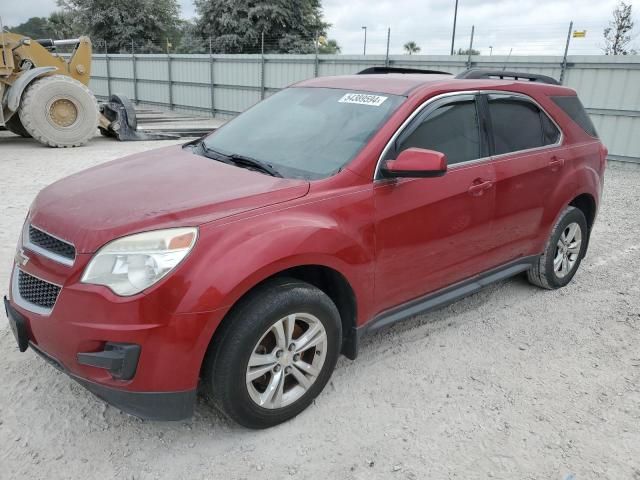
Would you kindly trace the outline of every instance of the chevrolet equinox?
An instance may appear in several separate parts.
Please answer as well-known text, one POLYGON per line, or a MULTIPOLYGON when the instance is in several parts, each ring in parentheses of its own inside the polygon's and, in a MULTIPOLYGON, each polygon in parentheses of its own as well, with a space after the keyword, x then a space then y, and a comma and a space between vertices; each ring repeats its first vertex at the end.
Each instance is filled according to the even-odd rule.
POLYGON ((104 400, 126 412, 147 419, 177 420, 192 415, 197 388, 229 417, 249 428, 265 428, 290 419, 306 408, 327 384, 340 353, 355 360, 361 336, 459 299, 491 283, 525 272, 531 284, 551 290, 569 284, 585 255, 601 195, 607 153, 575 92, 542 75, 471 70, 455 76, 439 72, 374 67, 356 75, 316 78, 300 82, 264 100, 201 140, 129 156, 70 176, 43 189, 30 207, 20 238, 5 307, 21 352, 30 348, 104 400))

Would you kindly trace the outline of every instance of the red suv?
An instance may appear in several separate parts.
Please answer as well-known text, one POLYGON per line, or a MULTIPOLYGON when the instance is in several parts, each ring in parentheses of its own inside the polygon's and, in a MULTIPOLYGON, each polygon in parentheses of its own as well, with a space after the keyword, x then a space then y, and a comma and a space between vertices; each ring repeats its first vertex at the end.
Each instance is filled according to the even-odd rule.
POLYGON ((31 205, 19 242, 6 309, 21 352, 29 347, 103 399, 130 414, 149 419, 177 420, 192 415, 197 387, 227 415, 246 427, 263 428, 283 422, 305 409, 326 385, 340 353, 354 360, 362 335, 452 302, 498 280, 526 272, 531 283, 550 290, 570 283, 584 257, 601 195, 607 153, 574 91, 540 75, 470 70, 460 75, 378 68, 355 75, 309 79, 273 95, 198 142, 138 154, 75 174, 44 189, 31 205))

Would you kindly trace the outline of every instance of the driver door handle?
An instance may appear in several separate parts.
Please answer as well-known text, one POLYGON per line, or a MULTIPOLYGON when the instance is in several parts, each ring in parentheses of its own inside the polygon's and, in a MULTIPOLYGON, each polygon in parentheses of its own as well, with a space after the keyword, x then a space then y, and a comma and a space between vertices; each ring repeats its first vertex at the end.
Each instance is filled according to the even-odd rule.
POLYGON ((470 186, 468 190, 469 194, 476 196, 482 195, 484 191, 489 189, 493 187, 493 182, 489 180, 483 181, 480 180, 480 183, 475 183, 470 186))

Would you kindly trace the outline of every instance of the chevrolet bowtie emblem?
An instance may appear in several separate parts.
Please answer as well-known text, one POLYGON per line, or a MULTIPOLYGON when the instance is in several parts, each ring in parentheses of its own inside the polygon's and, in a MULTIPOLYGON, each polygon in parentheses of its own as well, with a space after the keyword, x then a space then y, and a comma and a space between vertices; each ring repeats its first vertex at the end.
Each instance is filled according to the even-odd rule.
POLYGON ((30 259, 29 258, 25 253, 23 249, 21 247, 20 249, 16 251, 16 254, 14 259, 16 264, 17 265, 22 267, 26 266, 30 259))

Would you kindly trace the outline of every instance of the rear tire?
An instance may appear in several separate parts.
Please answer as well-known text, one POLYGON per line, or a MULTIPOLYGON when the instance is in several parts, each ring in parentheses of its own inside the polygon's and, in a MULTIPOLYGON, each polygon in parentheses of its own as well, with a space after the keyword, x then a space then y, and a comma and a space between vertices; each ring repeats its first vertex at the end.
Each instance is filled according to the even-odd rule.
POLYGON ((203 380, 205 395, 227 416, 245 427, 259 429, 270 427, 289 420, 304 410, 324 388, 332 373, 339 355, 342 337, 340 315, 335 305, 325 293, 307 283, 293 279, 278 279, 264 284, 237 305, 216 334, 207 354, 203 368, 203 380))
POLYGON ((31 138, 31 136, 24 127, 21 122, 18 114, 14 114, 5 124, 6 128, 13 133, 20 136, 24 138, 31 138))
POLYGON ((96 133, 99 117, 99 113, 96 98, 85 85, 70 77, 62 75, 53 75, 36 80, 28 87, 23 95, 19 111, 20 119, 26 131, 39 142, 52 147, 73 147, 82 145, 89 141, 96 133))
POLYGON ((544 251, 537 261, 527 272, 529 282, 542 288, 549 289, 557 289, 565 286, 570 282, 577 271, 587 248, 589 232, 584 214, 577 208, 569 206, 564 211, 554 226, 544 251))

